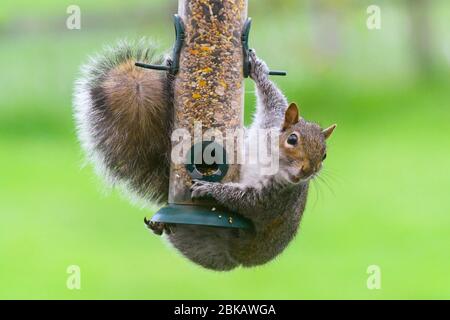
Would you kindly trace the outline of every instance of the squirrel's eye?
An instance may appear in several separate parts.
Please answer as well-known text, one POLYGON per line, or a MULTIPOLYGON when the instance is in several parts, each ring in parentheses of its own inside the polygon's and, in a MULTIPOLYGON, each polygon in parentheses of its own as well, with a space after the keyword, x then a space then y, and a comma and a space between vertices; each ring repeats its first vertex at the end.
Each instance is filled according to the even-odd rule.
POLYGON ((291 134, 287 139, 287 143, 294 146, 298 143, 298 138, 296 134, 291 134))
POLYGON ((323 156, 322 160, 323 162, 326 158, 327 156, 326 152, 323 156))

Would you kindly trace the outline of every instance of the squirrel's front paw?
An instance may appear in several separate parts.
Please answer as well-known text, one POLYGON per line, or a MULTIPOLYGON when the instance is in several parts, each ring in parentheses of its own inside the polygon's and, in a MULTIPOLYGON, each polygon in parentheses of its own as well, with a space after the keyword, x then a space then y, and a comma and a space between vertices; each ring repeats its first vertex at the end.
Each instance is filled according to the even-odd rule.
POLYGON ((190 189, 191 191, 191 198, 196 198, 208 196, 211 196, 212 191, 213 183, 207 182, 205 181, 195 180, 190 189))
POLYGON ((250 49, 249 51, 250 67, 250 77, 255 80, 265 77, 267 77, 269 73, 269 69, 266 63, 262 60, 257 57, 254 49, 250 49))

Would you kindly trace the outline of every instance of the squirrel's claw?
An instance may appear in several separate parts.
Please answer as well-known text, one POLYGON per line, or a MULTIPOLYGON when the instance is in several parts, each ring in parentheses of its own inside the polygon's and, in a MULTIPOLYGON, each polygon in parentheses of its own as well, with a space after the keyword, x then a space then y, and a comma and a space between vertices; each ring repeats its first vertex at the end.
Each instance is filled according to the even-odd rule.
POLYGON ((255 49, 251 48, 250 50, 249 48, 248 55, 248 56, 251 62, 253 62, 257 60, 256 52, 255 49))
POLYGON ((211 194, 211 183, 203 181, 197 180, 193 180, 194 183, 192 185, 190 189, 191 191, 191 198, 198 198, 208 196, 212 195, 211 194))
POLYGON ((144 218, 144 222, 147 228, 153 231, 153 233, 157 235, 161 235, 165 232, 168 235, 172 234, 173 232, 172 226, 173 227, 175 226, 173 225, 160 222, 156 222, 149 220, 145 217, 144 218))
POLYGON ((254 49, 250 49, 252 50, 249 50, 250 70, 250 77, 255 80, 262 79, 268 76, 270 71, 266 63, 262 60, 257 57, 254 49))
POLYGON ((144 222, 147 228, 153 231, 154 234, 158 235, 162 235, 165 228, 165 224, 164 223, 156 222, 149 220, 145 217, 144 218, 144 222))

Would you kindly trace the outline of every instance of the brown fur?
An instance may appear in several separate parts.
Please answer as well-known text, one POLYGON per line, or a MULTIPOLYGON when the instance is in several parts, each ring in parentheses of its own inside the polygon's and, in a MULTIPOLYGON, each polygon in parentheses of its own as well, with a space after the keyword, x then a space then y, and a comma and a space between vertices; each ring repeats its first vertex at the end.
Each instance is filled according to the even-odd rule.
POLYGON ((148 147, 152 146, 157 151, 166 152, 169 143, 167 133, 163 128, 169 125, 157 116, 164 114, 166 110, 162 109, 166 106, 161 102, 165 98, 164 93, 164 73, 141 69, 134 66, 134 61, 128 60, 110 71, 102 85, 103 92, 106 98, 106 103, 109 107, 113 118, 117 121, 118 129, 126 133, 127 138, 130 142, 141 143, 149 142, 153 140, 164 142, 161 144, 153 144, 149 143, 148 147))

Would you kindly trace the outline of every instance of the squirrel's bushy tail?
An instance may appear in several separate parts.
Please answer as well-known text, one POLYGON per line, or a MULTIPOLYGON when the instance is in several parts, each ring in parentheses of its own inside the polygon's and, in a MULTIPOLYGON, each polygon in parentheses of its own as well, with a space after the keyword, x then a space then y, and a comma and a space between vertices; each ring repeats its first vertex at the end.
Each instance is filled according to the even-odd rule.
POLYGON ((108 47, 99 55, 90 59, 88 63, 82 67, 82 75, 75 85, 74 102, 74 112, 79 139, 89 158, 95 165, 98 173, 106 177, 111 184, 122 184, 133 193, 146 200, 154 202, 167 201, 169 174, 170 136, 173 113, 171 82, 166 72, 142 69, 134 66, 135 61, 162 64, 162 57, 155 58, 155 46, 149 41, 142 40, 135 42, 120 41, 115 47, 108 47))

